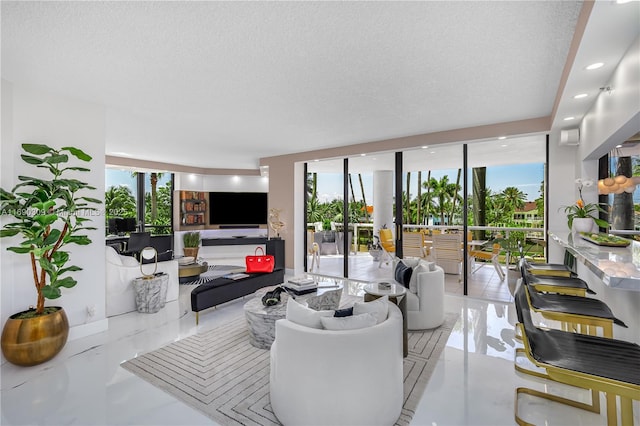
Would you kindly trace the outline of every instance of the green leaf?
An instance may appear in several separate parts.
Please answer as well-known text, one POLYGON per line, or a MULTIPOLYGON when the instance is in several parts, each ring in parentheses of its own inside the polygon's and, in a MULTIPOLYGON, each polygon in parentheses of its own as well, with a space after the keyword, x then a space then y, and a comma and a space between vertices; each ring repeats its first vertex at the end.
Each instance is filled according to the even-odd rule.
POLYGON ((46 226, 51 224, 55 222, 58 218, 58 215, 54 214, 47 214, 43 215, 36 215, 32 218, 37 222, 39 223, 43 226, 46 226))
POLYGON ((69 260, 69 253, 64 251, 57 251, 53 254, 52 259, 53 263, 57 265, 57 266, 61 266, 69 260))
POLYGON ((39 258, 39 263, 42 268, 49 273, 53 273, 55 272, 55 268, 53 264, 47 259, 44 257, 39 258))
POLYGON ((56 205, 55 201, 51 200, 47 200, 47 201, 35 203, 33 204, 33 208, 37 209, 43 212, 49 212, 50 209, 56 205))
POLYGON ((91 243, 91 240, 86 236, 71 236, 67 239, 64 240, 69 243, 74 243, 80 245, 87 245, 91 243))
POLYGON ((10 251, 20 254, 25 254, 30 252, 31 250, 31 248, 27 247, 8 247, 7 250, 10 251))
POLYGON ((95 198, 87 197, 83 197, 85 196, 79 198, 81 199, 89 202, 101 204, 103 202, 100 200, 95 198))
POLYGON ((55 243, 61 235, 61 231, 58 229, 52 229, 50 233, 47 237, 44 242, 44 244, 49 245, 55 244, 55 243))
POLYGON ((48 157, 45 159, 46 163, 51 164, 55 164, 64 163, 69 161, 69 157, 65 154, 59 154, 57 155, 52 155, 48 157))
POLYGON ((5 201, 14 200, 17 198, 13 194, 1 188, 0 189, 0 201, 5 201))
POLYGON ((83 268, 76 266, 71 266, 69 267, 60 269, 58 272, 58 275, 61 275, 67 272, 72 272, 79 271, 83 270, 83 268))
POLYGON ((91 161, 92 157, 81 150, 77 148, 73 147, 64 147, 60 149, 62 150, 66 150, 68 151, 77 158, 83 161, 91 161))
POLYGON ((77 283, 77 281, 71 277, 66 277, 62 279, 60 279, 52 283, 51 285, 55 287, 61 287, 70 288, 74 287, 77 283))
POLYGON ((91 171, 91 169, 80 167, 67 167, 63 169, 63 171, 70 170, 78 171, 89 172, 91 171))
POLYGON ((22 160, 29 164, 36 165, 42 164, 44 161, 41 159, 37 157, 36 157, 23 154, 21 156, 22 160))
POLYGON ((43 144, 28 144, 24 143, 26 144, 22 144, 22 149, 31 154, 38 155, 42 155, 50 152, 54 152, 54 150, 48 146, 43 144))
POLYGON ((61 296, 61 292, 59 288, 55 288, 50 285, 47 285, 42 288, 42 293, 45 298, 50 299, 56 299, 60 297, 61 296))
POLYGON ((17 235, 20 231, 20 229, 4 229, 0 230, 0 238, 5 237, 9 237, 17 235))

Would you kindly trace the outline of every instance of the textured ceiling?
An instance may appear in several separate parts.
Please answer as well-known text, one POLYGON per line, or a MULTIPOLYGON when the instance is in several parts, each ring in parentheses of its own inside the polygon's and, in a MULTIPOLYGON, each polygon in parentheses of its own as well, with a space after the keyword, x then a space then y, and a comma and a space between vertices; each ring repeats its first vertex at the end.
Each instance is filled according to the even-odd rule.
POLYGON ((424 133, 546 116, 550 116, 582 3, 573 1, 369 2, 2 2, 2 77, 17 84, 23 84, 105 105, 107 110, 106 154, 202 167, 223 168, 258 168, 258 158, 424 133))

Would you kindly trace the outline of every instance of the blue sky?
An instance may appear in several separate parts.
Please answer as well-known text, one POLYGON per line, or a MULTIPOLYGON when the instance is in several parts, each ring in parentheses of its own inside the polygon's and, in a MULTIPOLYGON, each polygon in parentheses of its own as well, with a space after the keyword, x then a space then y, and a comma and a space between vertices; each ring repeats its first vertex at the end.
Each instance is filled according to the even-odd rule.
MULTIPOLYGON (((502 192, 506 187, 513 186, 525 193, 527 201, 533 201, 540 196, 540 186, 544 176, 544 165, 540 163, 502 166, 495 166, 487 168, 487 187, 495 193, 502 192)), ((318 178, 318 196, 321 202, 328 201, 338 198, 342 198, 342 173, 319 173, 318 178)), ((372 204, 373 196, 373 174, 362 174, 367 204, 372 204)), ((457 175, 457 170, 444 170, 432 171, 431 177, 438 179, 449 174, 449 181, 454 183, 457 175)), ((412 200, 417 194, 417 173, 411 173, 411 196, 412 200)), ((352 181, 356 199, 361 199, 360 185, 357 177, 354 173, 352 181)), ((428 173, 422 172, 422 180, 426 179, 428 173)), ((469 188, 471 188, 471 174, 469 174, 469 188)))

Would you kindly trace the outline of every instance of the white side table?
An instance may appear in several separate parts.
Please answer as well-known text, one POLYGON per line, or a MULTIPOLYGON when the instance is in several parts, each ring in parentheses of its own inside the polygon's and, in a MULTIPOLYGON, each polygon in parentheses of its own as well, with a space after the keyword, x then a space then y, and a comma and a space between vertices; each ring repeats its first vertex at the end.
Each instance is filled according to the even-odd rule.
POLYGON ((169 277, 167 273, 162 273, 149 277, 138 277, 133 280, 133 284, 135 291, 135 296, 137 311, 143 313, 156 313, 165 306, 167 294, 169 277))

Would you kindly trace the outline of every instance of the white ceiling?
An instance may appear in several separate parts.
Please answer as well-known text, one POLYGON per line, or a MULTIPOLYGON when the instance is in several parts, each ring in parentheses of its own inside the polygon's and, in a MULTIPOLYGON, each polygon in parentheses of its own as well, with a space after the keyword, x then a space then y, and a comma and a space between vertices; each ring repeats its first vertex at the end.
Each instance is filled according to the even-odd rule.
MULTIPOLYGON (((10 81, 105 105, 107 116, 106 154, 199 167, 257 169, 259 158, 424 133, 550 116, 582 3, 574 1, 369 2, 2 2, 2 77, 10 81)), ((619 6, 604 0, 593 7, 599 31, 609 31, 606 45, 594 44, 619 58, 638 33, 638 2, 619 6)), ((608 64, 598 77, 598 87, 610 76, 616 64, 608 64)), ((563 111, 573 93, 569 83, 558 111, 563 111)), ((593 101, 593 95, 582 104, 584 111, 593 101)))

